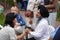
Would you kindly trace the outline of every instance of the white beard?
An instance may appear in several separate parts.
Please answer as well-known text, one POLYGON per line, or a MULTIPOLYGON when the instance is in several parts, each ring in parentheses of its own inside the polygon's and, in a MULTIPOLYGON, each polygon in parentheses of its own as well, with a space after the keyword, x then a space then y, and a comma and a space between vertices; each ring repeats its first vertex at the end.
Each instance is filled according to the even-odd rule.
POLYGON ((17 34, 18 33, 22 33, 23 31, 23 27, 19 26, 15 28, 14 28, 17 34))

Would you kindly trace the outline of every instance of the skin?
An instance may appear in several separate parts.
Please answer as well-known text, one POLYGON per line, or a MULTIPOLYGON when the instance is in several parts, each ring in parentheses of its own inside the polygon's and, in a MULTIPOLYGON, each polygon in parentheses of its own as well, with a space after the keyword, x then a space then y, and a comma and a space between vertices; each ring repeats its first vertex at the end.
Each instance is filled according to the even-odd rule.
POLYGON ((50 36, 49 40, 53 40, 50 36))
POLYGON ((57 4, 57 1, 59 0, 52 0, 53 2, 54 3, 47 5, 43 5, 47 8, 48 8, 49 13, 51 11, 57 11, 54 9, 55 10, 51 10, 52 8, 56 8, 57 4))
MULTIPOLYGON (((16 36, 17 40, 19 40, 17 39, 23 40, 25 35, 26 35, 26 31, 25 31, 20 35, 16 36)), ((15 26, 17 22, 17 19, 15 18, 13 21, 13 22, 15 26)), ((19 26, 17 26, 15 27, 14 25, 14 29, 15 28, 19 26)))
MULTIPOLYGON (((28 34, 30 31, 34 32, 30 29, 26 28, 25 32, 28 34)), ((39 17, 41 16, 39 11, 36 15, 39 17)), ((29 21, 32 22, 32 20, 29 21)))

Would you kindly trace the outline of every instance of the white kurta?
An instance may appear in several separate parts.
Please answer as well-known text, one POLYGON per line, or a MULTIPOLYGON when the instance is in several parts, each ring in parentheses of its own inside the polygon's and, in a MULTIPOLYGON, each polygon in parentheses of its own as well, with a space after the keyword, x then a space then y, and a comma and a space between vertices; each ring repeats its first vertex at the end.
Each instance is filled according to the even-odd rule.
POLYGON ((14 29, 12 28, 8 25, 9 26, 6 26, 0 30, 0 40, 16 40, 16 35, 14 29))
POLYGON ((50 36, 49 31, 49 26, 47 20, 44 18, 43 18, 36 27, 34 32, 30 32, 29 34, 30 36, 35 38, 37 40, 48 40, 50 36))

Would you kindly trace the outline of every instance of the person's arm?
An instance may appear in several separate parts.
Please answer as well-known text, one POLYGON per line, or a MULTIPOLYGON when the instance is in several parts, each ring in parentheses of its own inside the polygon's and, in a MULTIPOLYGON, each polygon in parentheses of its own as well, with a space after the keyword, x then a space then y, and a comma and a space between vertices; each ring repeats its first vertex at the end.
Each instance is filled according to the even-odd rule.
POLYGON ((24 39, 24 36, 27 34, 24 32, 20 35, 15 37, 18 39, 16 40, 20 39, 24 39))
POLYGON ((29 31, 29 34, 33 37, 38 38, 42 37, 42 36, 46 31, 46 27, 44 26, 47 26, 43 24, 39 24, 36 29, 36 30, 32 32, 33 31, 29 31))
POLYGON ((50 8, 55 8, 57 5, 57 1, 59 0, 53 0, 53 3, 48 5, 45 5, 45 7, 50 8))

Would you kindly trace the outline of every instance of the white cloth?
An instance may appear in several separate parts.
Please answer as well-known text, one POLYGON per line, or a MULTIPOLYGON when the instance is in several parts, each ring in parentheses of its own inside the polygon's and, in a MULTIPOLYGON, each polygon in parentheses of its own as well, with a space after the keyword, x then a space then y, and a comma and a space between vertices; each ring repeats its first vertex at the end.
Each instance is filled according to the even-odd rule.
POLYGON ((28 3, 27 10, 29 10, 33 11, 34 15, 33 21, 33 25, 36 25, 37 21, 36 15, 38 12, 38 6, 41 5, 39 4, 44 5, 44 0, 29 0, 28 3))
POLYGON ((28 1, 27 10, 29 10, 33 11, 34 5, 35 0, 30 0, 28 1))
POLYGON ((44 5, 44 0, 39 0, 39 5, 44 5))
POLYGON ((52 34, 55 30, 55 28, 53 26, 49 25, 49 30, 50 38, 52 34))
POLYGON ((0 29, 4 28, 2 27, 4 26, 0 25, 0 29))
POLYGON ((49 14, 48 21, 50 25, 55 26, 57 16, 57 12, 52 12, 50 13, 49 14))
POLYGON ((30 0, 28 1, 27 10, 29 10, 34 11, 34 7, 37 7, 39 3, 39 1, 37 0, 30 0))
POLYGON ((0 31, 0 40, 16 40, 16 35, 14 29, 12 28, 8 25, 9 26, 6 26, 2 29, 0 31))
POLYGON ((32 37, 36 38, 36 40, 48 40, 50 36, 48 35, 50 35, 49 32, 49 28, 48 21, 44 18, 42 19, 41 20, 37 26, 36 27, 34 32, 30 32, 29 34, 31 38, 32 37))
MULTIPOLYGON (((39 1, 37 0, 29 0, 28 3, 27 10, 33 11, 34 15, 33 21, 33 25, 36 25, 37 20, 36 15, 38 11, 38 9, 39 1)), ((28 23, 27 22, 27 24, 28 24, 28 23)))

